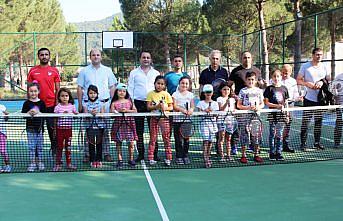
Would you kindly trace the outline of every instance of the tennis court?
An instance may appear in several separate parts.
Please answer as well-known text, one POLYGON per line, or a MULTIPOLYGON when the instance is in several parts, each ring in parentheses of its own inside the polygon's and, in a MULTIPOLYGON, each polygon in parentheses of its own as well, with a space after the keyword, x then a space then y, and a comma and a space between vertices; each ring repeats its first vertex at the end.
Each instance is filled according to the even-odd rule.
POLYGON ((296 164, 288 164, 268 166, 224 168, 207 170, 201 169, 157 170, 149 171, 153 185, 149 185, 144 171, 95 171, 72 173, 60 173, 10 174, 1 176, 0 197, 0 220, 34 221, 47 220, 53 221, 62 219, 79 221, 97 220, 225 220, 341 220, 341 206, 343 202, 343 173, 340 172, 343 165, 343 160, 330 161, 296 164), (156 193, 151 191, 152 186, 156 187, 156 193), (159 195, 160 202, 156 200, 159 195))

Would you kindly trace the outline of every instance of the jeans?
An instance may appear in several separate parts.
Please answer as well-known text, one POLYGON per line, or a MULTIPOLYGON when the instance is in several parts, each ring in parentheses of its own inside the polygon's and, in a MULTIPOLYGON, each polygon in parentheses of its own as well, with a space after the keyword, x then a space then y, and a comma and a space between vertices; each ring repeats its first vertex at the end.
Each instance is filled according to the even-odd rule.
POLYGON ((284 127, 284 123, 282 122, 270 122, 269 126, 269 139, 270 153, 277 154, 275 153, 281 154, 282 152, 282 139, 284 127))
POLYGON ((28 145, 29 151, 29 155, 31 162, 34 162, 35 160, 36 154, 37 152, 37 157, 39 161, 42 160, 43 142, 43 134, 42 132, 28 131, 27 132, 28 145))

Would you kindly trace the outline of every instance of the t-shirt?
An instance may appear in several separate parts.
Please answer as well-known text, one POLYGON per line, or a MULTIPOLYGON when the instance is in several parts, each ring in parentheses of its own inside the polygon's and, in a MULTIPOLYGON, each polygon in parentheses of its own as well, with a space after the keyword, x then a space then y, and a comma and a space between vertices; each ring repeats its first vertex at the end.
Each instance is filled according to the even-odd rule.
MULTIPOLYGON (((316 66, 313 66, 311 61, 307 62, 301 66, 298 76, 299 76, 303 77, 305 82, 310 82, 315 83, 326 77, 329 73, 326 66, 322 63, 319 63, 319 65, 315 67, 316 66)), ((307 92, 305 96, 306 99, 314 102, 318 102, 318 97, 319 89, 313 89, 306 87, 307 92)))
POLYGON ((185 76, 190 76, 185 72, 180 73, 172 72, 168 72, 170 73, 165 74, 165 79, 167 83, 167 90, 169 94, 173 94, 176 91, 179 84, 180 79, 185 76))
POLYGON ((245 87, 246 86, 245 82, 246 78, 246 73, 249 72, 255 72, 257 81, 263 80, 262 79, 261 73, 260 71, 257 67, 253 66, 251 68, 247 69, 246 69, 241 65, 233 69, 229 77, 229 80, 234 82, 235 84, 235 94, 238 95, 241 89, 245 87))
MULTIPOLYGON (((222 106, 222 105, 226 103, 228 99, 231 99, 227 97, 218 97, 217 99, 218 105, 222 106)), ((230 105, 230 103, 229 103, 223 111, 229 111, 230 105)), ((235 107, 235 102, 232 108, 234 109, 235 107)), ((234 99, 233 97, 232 99, 234 99)))
POLYGON ((270 85, 265 89, 264 94, 263 94, 265 98, 267 98, 270 103, 277 104, 285 104, 286 99, 290 98, 289 97, 288 91, 286 87, 283 85, 282 85, 279 87, 273 86, 275 85, 270 85))
MULTIPOLYGON (((173 102, 171 95, 166 91, 163 91, 157 92, 154 90, 148 93, 146 101, 151 102, 155 105, 156 105, 161 102, 163 102, 166 109, 168 106, 168 104, 172 104, 173 102)), ((153 110, 152 112, 156 113, 160 113, 160 110, 153 110)))
POLYGON ((34 67, 29 71, 27 81, 32 83, 35 79, 37 81, 40 87, 39 99, 40 98, 45 103, 46 107, 51 107, 55 106, 56 102, 55 87, 55 83, 60 82, 60 76, 58 71, 57 68, 49 66, 45 67, 39 65, 34 67))
MULTIPOLYGON (((175 102, 178 107, 185 108, 186 110, 186 105, 188 105, 188 110, 190 107, 190 105, 194 98, 194 94, 192 92, 186 91, 186 93, 182 95, 178 89, 177 91, 173 93, 172 97, 173 97, 175 102)), ((173 120, 176 122, 180 122, 185 118, 182 116, 175 116, 173 120)))
POLYGON ((6 107, 5 106, 0 104, 0 133, 1 133, 5 135, 6 135, 6 123, 4 117, 4 112, 6 111, 6 107))
MULTIPOLYGON (((26 119, 26 129, 29 130, 36 132, 43 132, 44 130, 44 119, 40 117, 29 117, 27 118, 26 119)), ((31 110, 34 109, 42 113, 46 113, 46 107, 44 101, 40 100, 36 102, 30 101, 31 100, 26 100, 23 105, 22 109, 22 113, 26 113, 31 110)))
POLYGON ((242 89, 241 89, 238 96, 241 101, 243 106, 256 106, 259 104, 263 103, 263 98, 264 98, 263 94, 263 90, 259 88, 255 87, 249 88, 250 87, 246 87, 242 89))
MULTIPOLYGON (((54 113, 62 114, 67 113, 75 113, 77 112, 75 106, 72 104, 63 105, 59 103, 54 109, 54 113)), ((58 118, 57 127, 60 128, 65 128, 67 129, 72 127, 72 118, 70 117, 62 117, 63 115, 62 116, 58 118)))
MULTIPOLYGON (((199 109, 201 110, 199 111, 204 111, 206 109, 210 106, 213 111, 219 111, 219 106, 217 102, 215 101, 210 102, 208 103, 204 100, 200 100, 202 101, 199 101, 196 107, 199 109)), ((208 117, 203 117, 202 121, 207 121, 211 120, 212 122, 216 122, 216 117, 214 116, 210 118, 208 117)))

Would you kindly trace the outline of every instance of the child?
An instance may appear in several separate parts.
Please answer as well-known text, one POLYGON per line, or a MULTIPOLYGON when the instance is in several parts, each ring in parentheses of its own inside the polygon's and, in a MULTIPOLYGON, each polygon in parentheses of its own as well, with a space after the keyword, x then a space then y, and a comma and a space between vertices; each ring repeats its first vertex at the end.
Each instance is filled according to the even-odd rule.
POLYGON ((90 124, 87 127, 86 131, 88 139, 90 139, 89 146, 90 166, 93 168, 102 168, 102 143, 104 132, 105 122, 101 119, 95 118, 96 114, 105 112, 105 107, 102 102, 98 98, 98 93, 99 95, 98 88, 94 85, 89 85, 87 92, 88 100, 83 107, 84 113, 91 113, 95 119, 91 119, 88 123, 90 124))
MULTIPOLYGON (((216 118, 212 116, 208 117, 204 117, 201 122, 200 125, 200 131, 201 135, 203 138, 203 155, 206 169, 207 168, 211 168, 212 164, 210 160, 210 155, 213 141, 215 140, 216 134, 218 131, 217 125, 216 118)), ((197 104, 197 108, 201 111, 205 112, 208 114, 212 112, 213 111, 218 111, 219 107, 218 103, 212 100, 213 92, 213 86, 209 84, 205 84, 203 87, 201 96, 200 97, 201 101, 197 104)))
MULTIPOLYGON (((241 110, 245 110, 258 111, 264 107, 263 98, 263 92, 260 88, 256 87, 257 80, 256 79, 256 72, 246 72, 246 84, 247 86, 240 90, 238 97, 239 97, 237 105, 237 108, 241 110)), ((259 139, 261 138, 250 136, 250 131, 248 127, 250 124, 251 114, 243 114, 238 116, 240 135, 240 139, 242 147, 242 156, 240 160, 241 163, 247 163, 248 161, 246 157, 246 148, 251 142, 254 148, 254 162, 263 162, 262 158, 258 156, 259 150, 259 139)))
MULTIPOLYGON (((194 108, 194 94, 188 90, 192 84, 191 80, 188 76, 180 77, 178 89, 174 92, 172 96, 173 100, 173 108, 175 112, 180 112, 188 116, 192 115, 194 108)), ((182 139, 180 132, 180 127, 182 123, 188 123, 184 121, 184 117, 174 116, 173 121, 174 137, 175 141, 176 159, 176 163, 180 165, 185 164, 189 164, 190 160, 188 156, 189 144, 189 138, 182 139)))
MULTIPOLYGON (((5 106, 0 104, 0 153, 3 158, 4 162, 5 165, 2 167, 0 167, 0 173, 6 172, 7 173, 11 172, 12 170, 12 168, 9 163, 9 157, 7 152, 6 143, 7 139, 6 132, 5 121, 7 121, 7 119, 5 115, 6 115, 10 114, 6 111, 6 107, 5 106)), ((2 98, 2 94, 0 94, 0 98, 2 98)))
MULTIPOLYGON (((52 170, 56 172, 61 170, 62 166, 62 154, 64 148, 65 152, 67 167, 67 169, 76 170, 76 167, 72 165, 71 160, 71 150, 70 150, 72 135, 72 119, 69 117, 59 117, 57 121, 56 136, 57 140, 57 144, 56 159, 55 166, 52 170)), ((60 88, 57 95, 58 100, 58 104, 54 109, 54 113, 61 114, 67 114, 71 113, 78 114, 74 105, 74 101, 71 93, 69 89, 65 88, 60 88)))
MULTIPOLYGON (((164 143, 166 156, 165 163, 167 166, 171 166, 172 155, 170 137, 170 126, 169 119, 164 117, 158 117, 154 116, 156 117, 151 117, 150 122, 150 137, 148 154, 149 164, 152 165, 156 164, 154 157, 155 144, 157 139, 158 127, 160 127, 164 143)), ((171 111, 173 107, 173 103, 171 95, 165 91, 166 87, 166 82, 164 76, 157 76, 154 82, 155 90, 148 93, 147 98, 147 109, 155 113, 161 113, 161 116, 165 112, 171 111)))
MULTIPOLYGON (((270 160, 278 160, 283 161, 284 159, 282 155, 282 139, 283 131, 285 124, 285 118, 281 112, 272 112, 268 117, 270 129, 269 138, 270 153, 269 156, 270 160)), ((277 109, 282 110, 284 107, 286 102, 289 97, 287 88, 281 84, 282 78, 282 74, 280 70, 277 69, 272 72, 273 85, 268 86, 264 92, 264 101, 267 106, 271 109, 277 109)))
MULTIPOLYGON (((45 167, 42 161, 43 134, 44 130, 44 118, 33 117, 35 118, 26 118, 26 127, 28 143, 29 153, 30 160, 31 162, 27 169, 28 172, 34 172, 37 167, 39 171, 44 171, 45 167)), ((42 113, 46 112, 46 107, 44 102, 38 98, 39 93, 40 89, 38 83, 34 81, 34 82, 28 84, 28 100, 25 101, 22 107, 22 113, 27 113, 34 117, 37 114, 42 112, 42 113)))
MULTIPOLYGON (((233 134, 226 132, 223 124, 218 124, 218 135, 219 133, 218 140, 218 151, 221 159, 219 161, 223 163, 231 160, 231 139, 233 134), (226 142, 226 146, 227 156, 225 160, 223 148, 224 142, 224 138, 226 142)), ((228 112, 229 111, 233 111, 235 108, 235 99, 231 97, 232 92, 232 88, 231 88, 229 83, 228 82, 224 82, 219 86, 219 90, 221 94, 221 96, 217 98, 217 102, 219 106, 219 110, 228 112)), ((221 116, 221 118, 222 118, 220 122, 224 121, 225 116, 221 116)))
MULTIPOLYGON (((134 146, 135 143, 138 139, 135 122, 133 117, 116 117, 113 123, 111 136, 113 141, 117 142, 116 143, 118 157, 117 168, 123 168, 123 161, 121 148, 123 139, 129 142, 128 148, 129 158, 128 162, 129 166, 134 167, 136 164, 133 158, 134 146), (117 134, 120 134, 121 138, 119 141, 117 134)), ((133 102, 131 101, 129 93, 127 91, 127 87, 125 84, 119 83, 116 88, 116 90, 112 99, 110 109, 112 113, 136 113, 137 110, 133 102)))

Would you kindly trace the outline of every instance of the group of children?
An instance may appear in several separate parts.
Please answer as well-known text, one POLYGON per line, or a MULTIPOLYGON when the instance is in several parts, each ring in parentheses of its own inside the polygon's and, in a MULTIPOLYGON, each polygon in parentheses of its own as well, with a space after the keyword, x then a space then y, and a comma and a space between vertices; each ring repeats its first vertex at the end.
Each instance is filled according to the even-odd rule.
MULTIPOLYGON (((234 86, 225 81, 220 87, 220 97, 213 101, 213 87, 209 84, 203 86, 199 102, 196 107, 201 111, 206 113, 200 123, 200 131, 203 141, 203 154, 205 167, 210 168, 211 164, 210 155, 213 142, 217 139, 220 161, 224 162, 232 160, 230 154, 232 134, 227 132, 216 116, 209 114, 214 111, 227 111, 236 109, 258 111, 266 105, 273 109, 284 109, 288 96, 287 88, 281 84, 281 73, 278 69, 272 73, 273 85, 268 86, 264 92, 256 86, 256 75, 253 71, 246 74, 246 87, 241 90, 238 96, 234 95, 234 86), (226 155, 224 153, 224 145, 226 141, 226 155)), ((154 158, 154 150, 159 127, 161 130, 166 154, 165 165, 170 166, 172 161, 171 139, 171 128, 174 129, 176 164, 189 164, 190 160, 188 155, 189 147, 189 138, 183 138, 180 134, 179 130, 184 118, 191 115, 195 109, 194 94, 189 91, 191 84, 191 79, 185 76, 180 79, 178 89, 171 96, 166 90, 166 79, 162 76, 157 76, 154 83, 155 89, 147 94, 147 109, 161 115, 150 117, 150 138, 148 154, 149 165, 157 164, 154 158), (184 114, 184 116, 174 116, 172 123, 164 114, 173 110, 184 114)), ((31 172, 45 169, 42 159, 42 154, 44 123, 44 118, 35 117, 26 119, 26 126, 30 163, 27 170, 31 172)), ((122 146, 123 139, 128 142, 128 165, 135 167, 135 161, 133 160, 134 144, 138 139, 135 129, 135 122, 133 117, 125 117, 125 121, 130 127, 121 127, 123 119, 119 117, 113 121, 111 136, 112 140, 116 143, 118 158, 117 167, 123 167, 122 146)), ((66 162, 66 169, 76 170, 71 160, 72 117, 59 117, 55 125, 57 148, 54 171, 59 171, 62 167, 62 153, 65 148, 66 162)), ((283 160, 282 153, 282 132, 284 126, 279 115, 275 112, 268 118, 270 123, 270 135, 269 139, 270 149, 270 160, 283 160)), ((239 124, 238 130, 242 151, 241 163, 247 163, 246 150, 247 146, 253 144, 254 148, 254 162, 264 162, 259 155, 259 144, 258 139, 252 139, 246 126, 250 118, 249 113, 237 116, 239 124)), ((128 93, 126 85, 119 83, 110 104, 110 113, 135 113, 137 110, 128 93)), ((44 102, 39 99, 39 86, 36 81, 28 85, 28 98, 23 105, 21 113, 28 113, 33 116, 39 113, 44 113, 46 109, 44 102)), ((78 114, 74 105, 74 101, 70 92, 67 88, 61 88, 57 94, 58 102, 54 112, 62 115, 66 113, 78 114)), ((98 88, 92 84, 87 90, 88 100, 83 107, 84 113, 90 113, 95 116, 99 113, 105 113, 104 104, 98 100, 98 88)), ((90 167, 95 168, 102 167, 102 141, 95 143, 89 141, 90 167)), ((9 159, 6 149, 6 129, 1 122, 0 127, 0 152, 4 159, 5 165, 0 171, 4 172, 10 172, 9 159)), ((106 124, 103 119, 98 118, 97 128, 88 128, 86 132, 90 134, 95 130, 99 132, 92 139, 101 139, 106 124)), ((5 107, 0 105, 0 116, 6 115, 5 107)))

